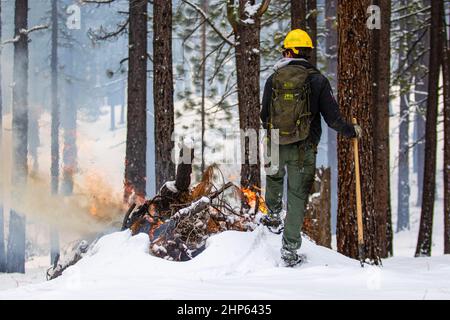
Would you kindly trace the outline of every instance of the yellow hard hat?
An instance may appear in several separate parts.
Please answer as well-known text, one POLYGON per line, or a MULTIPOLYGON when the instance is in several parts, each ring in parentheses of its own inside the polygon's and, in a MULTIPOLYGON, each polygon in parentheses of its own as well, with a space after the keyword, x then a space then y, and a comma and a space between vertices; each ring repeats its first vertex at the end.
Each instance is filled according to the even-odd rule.
POLYGON ((286 49, 292 49, 296 55, 299 51, 295 48, 301 47, 314 48, 312 41, 312 40, 308 34, 308 33, 303 30, 299 29, 294 29, 288 33, 284 41, 284 43, 283 47, 286 49))

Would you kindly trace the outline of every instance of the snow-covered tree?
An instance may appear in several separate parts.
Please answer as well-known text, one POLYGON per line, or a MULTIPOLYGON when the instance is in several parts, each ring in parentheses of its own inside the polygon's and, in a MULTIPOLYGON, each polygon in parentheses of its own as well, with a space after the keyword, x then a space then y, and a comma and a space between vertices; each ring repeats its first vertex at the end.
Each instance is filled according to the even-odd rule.
MULTIPOLYGON (((28 150, 27 136, 28 128, 28 39, 28 0, 15 0, 15 34, 16 36, 14 44, 14 66, 13 109, 13 163, 14 165, 12 174, 13 182, 13 201, 20 201, 20 191, 27 182, 28 168, 27 160, 28 150)), ((7 248, 7 272, 14 273, 25 273, 25 231, 26 219, 23 214, 13 209, 10 214, 9 229, 9 234, 7 248)))

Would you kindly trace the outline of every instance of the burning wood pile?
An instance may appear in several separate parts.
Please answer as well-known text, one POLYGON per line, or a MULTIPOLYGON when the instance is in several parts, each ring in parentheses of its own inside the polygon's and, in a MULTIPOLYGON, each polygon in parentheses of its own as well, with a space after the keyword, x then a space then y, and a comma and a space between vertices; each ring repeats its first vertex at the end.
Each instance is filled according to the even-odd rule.
POLYGON ((176 261, 187 261, 199 254, 205 247, 206 240, 214 234, 229 230, 250 231, 257 227, 257 213, 266 211, 264 202, 258 194, 248 189, 240 189, 231 182, 225 183, 220 170, 214 165, 206 169, 200 182, 191 189, 190 184, 190 178, 192 167, 181 163, 178 167, 176 180, 165 183, 156 197, 138 206, 135 202, 126 213, 121 230, 130 228, 133 234, 142 233, 148 234, 151 242, 150 249, 153 255, 166 259, 176 261), (218 177, 222 177, 222 182, 219 188, 215 182, 218 177))
MULTIPOLYGON (((200 182, 191 188, 192 164, 179 163, 175 181, 166 182, 154 198, 147 200, 134 199, 132 204, 126 213, 122 223, 122 230, 130 229, 133 235, 140 233, 148 234, 150 241, 150 252, 157 257, 173 261, 186 261, 193 258, 204 250, 206 241, 210 236, 227 230, 246 231, 253 231, 259 223, 260 216, 268 211, 259 189, 252 190, 238 187, 230 182, 226 182, 221 172, 217 166, 211 166, 206 169, 200 182)), ((330 225, 330 169, 319 168, 316 173, 316 192, 311 195, 306 214, 303 229, 304 233, 320 245, 330 247, 331 242, 330 225)), ((65 258, 59 261, 59 255, 47 274, 48 279, 53 279, 61 275, 64 270, 78 261, 84 256, 95 241, 82 241, 72 248, 65 258)), ((191 150, 191 161, 194 156, 191 150)))

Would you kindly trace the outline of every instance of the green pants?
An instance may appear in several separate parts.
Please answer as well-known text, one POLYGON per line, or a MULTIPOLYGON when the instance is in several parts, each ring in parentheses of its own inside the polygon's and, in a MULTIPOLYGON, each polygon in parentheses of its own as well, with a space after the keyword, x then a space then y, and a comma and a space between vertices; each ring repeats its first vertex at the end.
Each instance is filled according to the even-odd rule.
POLYGON ((284 226, 283 245, 287 250, 296 250, 300 248, 301 244, 301 230, 310 191, 314 182, 317 146, 309 144, 301 144, 279 145, 279 167, 278 172, 273 175, 266 175, 266 202, 269 209, 275 214, 279 214, 282 209, 283 187, 284 178, 287 168, 287 212, 284 226))

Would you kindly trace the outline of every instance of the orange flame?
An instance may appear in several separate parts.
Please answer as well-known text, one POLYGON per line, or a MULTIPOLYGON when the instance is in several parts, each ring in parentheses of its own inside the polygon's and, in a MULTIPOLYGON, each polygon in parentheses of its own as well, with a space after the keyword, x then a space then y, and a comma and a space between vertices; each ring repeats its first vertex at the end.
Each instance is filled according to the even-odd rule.
POLYGON ((77 192, 87 196, 86 208, 90 215, 98 220, 116 220, 124 209, 123 204, 120 200, 120 197, 105 180, 104 178, 97 173, 87 173, 84 177, 83 185, 77 185, 77 192))
POLYGON ((95 204, 96 203, 92 203, 90 208, 89 211, 92 216, 97 216, 98 212, 98 210, 95 204))
POLYGON ((258 199, 258 210, 264 214, 267 214, 268 210, 265 202, 264 199, 255 192, 250 189, 246 188, 241 188, 241 190, 243 194, 247 200, 247 202, 250 206, 250 207, 254 209, 258 199))

